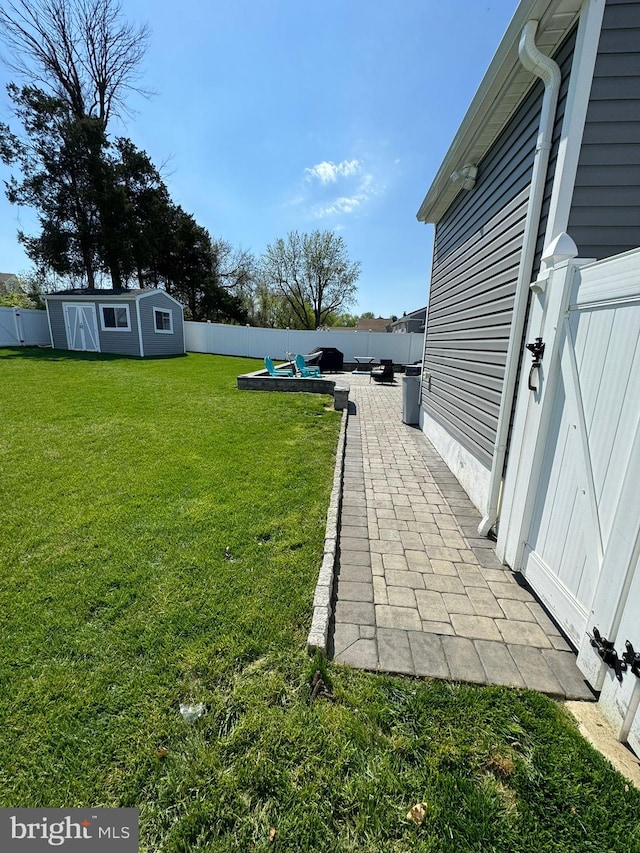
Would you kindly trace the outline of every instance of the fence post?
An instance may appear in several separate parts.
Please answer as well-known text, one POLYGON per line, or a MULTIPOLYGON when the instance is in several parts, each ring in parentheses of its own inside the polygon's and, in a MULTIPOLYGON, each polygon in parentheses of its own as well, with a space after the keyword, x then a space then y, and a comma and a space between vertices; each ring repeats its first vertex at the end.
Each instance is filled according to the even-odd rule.
POLYGON ((16 338, 19 345, 25 346, 25 342, 24 337, 22 326, 20 311, 18 308, 14 308, 14 323, 16 331, 16 338))

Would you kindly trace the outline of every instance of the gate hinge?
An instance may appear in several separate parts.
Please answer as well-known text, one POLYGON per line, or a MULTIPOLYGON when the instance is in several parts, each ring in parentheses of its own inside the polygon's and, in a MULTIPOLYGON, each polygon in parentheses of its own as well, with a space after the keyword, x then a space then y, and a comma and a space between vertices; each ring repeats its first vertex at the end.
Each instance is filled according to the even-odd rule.
POLYGON ((635 651, 633 646, 630 641, 626 640, 625 645, 626 651, 622 654, 622 659, 635 677, 640 677, 640 653, 635 651))
POLYGON ((624 672, 627 668, 627 663, 626 659, 620 659, 612 641, 602 637, 598 629, 594 626, 592 635, 590 635, 590 645, 596 649, 599 656, 608 667, 614 669, 617 680, 622 682, 624 672))

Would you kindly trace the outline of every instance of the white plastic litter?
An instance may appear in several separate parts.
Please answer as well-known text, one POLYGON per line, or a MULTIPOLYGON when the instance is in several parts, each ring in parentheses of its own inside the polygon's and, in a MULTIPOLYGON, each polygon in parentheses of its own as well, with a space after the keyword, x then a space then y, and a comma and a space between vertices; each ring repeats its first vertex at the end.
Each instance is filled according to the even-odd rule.
POLYGON ((202 703, 187 705, 180 703, 180 711, 186 723, 192 723, 206 714, 206 706, 202 703))

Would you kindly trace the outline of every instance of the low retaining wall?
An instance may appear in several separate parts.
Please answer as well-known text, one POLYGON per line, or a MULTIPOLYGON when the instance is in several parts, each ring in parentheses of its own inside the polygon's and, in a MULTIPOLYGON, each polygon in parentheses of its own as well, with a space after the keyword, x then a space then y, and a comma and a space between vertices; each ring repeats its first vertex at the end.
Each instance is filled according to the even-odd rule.
POLYGON ((340 411, 348 407, 349 384, 342 380, 313 377, 304 378, 298 377, 274 377, 269 375, 267 371, 262 370, 251 373, 237 376, 237 388, 241 390, 262 391, 299 392, 326 394, 333 396, 335 410, 340 411))
POLYGON ((319 652, 323 657, 327 656, 330 623, 331 623, 333 595, 337 565, 337 556, 342 489, 348 409, 342 411, 342 419, 337 451, 330 502, 327 514, 323 558, 318 577, 314 596, 312 621, 306 644, 308 653, 319 652))

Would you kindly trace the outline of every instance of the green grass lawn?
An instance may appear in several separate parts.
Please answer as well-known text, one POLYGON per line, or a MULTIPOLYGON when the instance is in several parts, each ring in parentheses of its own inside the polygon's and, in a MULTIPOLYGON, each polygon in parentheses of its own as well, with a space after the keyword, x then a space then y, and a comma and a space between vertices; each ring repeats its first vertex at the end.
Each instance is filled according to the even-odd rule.
POLYGON ((140 809, 142 851, 447 851, 561 851, 565 853, 640 852, 640 797, 580 736, 561 707, 534 693, 378 676, 331 666, 325 674, 335 698, 308 702, 314 663, 303 652, 321 554, 339 422, 327 396, 236 391, 235 376, 255 368, 255 361, 200 355, 149 362, 38 350, 0 350, 0 806, 134 806, 140 809), (182 720, 179 704, 203 701, 208 713, 192 725, 182 720), (408 809, 424 801, 427 816, 420 826, 406 820, 408 809))

